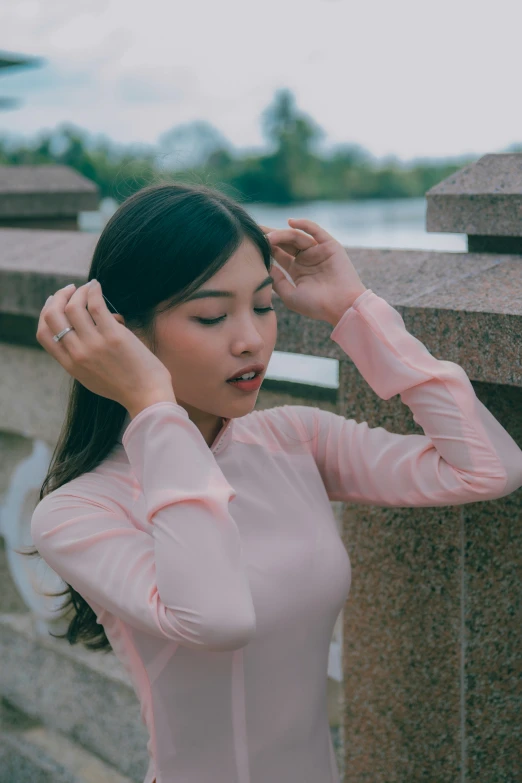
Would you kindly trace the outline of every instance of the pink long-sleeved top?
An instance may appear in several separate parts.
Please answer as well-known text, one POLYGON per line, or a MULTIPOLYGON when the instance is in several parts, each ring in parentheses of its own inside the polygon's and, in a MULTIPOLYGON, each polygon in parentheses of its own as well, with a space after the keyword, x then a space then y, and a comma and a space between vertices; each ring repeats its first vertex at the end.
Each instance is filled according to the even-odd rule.
POLYGON ((522 486, 522 450, 476 396, 465 371, 455 363, 435 359, 421 342, 406 330, 402 316, 369 288, 344 313, 331 334, 378 396, 386 401, 398 393, 425 434, 401 435, 310 406, 285 405, 226 420, 210 448, 182 406, 172 402, 157 402, 124 423, 121 442, 99 466, 51 492, 37 505, 32 518, 32 539, 46 562, 90 604, 130 677, 141 704, 141 718, 149 732, 148 783, 224 783, 339 783, 327 714, 327 662, 334 624, 348 596, 351 580, 351 562, 337 528, 330 501, 336 500, 390 507, 457 505, 500 498, 522 486))

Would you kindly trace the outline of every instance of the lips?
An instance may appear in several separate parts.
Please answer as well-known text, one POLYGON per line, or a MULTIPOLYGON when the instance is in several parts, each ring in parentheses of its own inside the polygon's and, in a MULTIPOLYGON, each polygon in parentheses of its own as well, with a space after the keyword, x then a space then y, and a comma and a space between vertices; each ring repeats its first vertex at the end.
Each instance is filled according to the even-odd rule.
POLYGON ((264 365, 260 363, 255 363, 246 366, 240 369, 226 380, 229 381, 237 378, 240 376, 253 371, 257 374, 261 374, 264 370, 264 365))

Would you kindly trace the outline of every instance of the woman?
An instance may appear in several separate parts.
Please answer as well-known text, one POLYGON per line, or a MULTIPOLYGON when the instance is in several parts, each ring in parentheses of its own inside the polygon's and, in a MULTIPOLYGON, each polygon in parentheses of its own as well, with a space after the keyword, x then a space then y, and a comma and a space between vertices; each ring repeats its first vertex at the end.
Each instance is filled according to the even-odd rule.
POLYGON ((88 275, 96 284, 61 289, 42 307, 37 340, 74 379, 65 425, 31 522, 33 542, 46 562, 63 578, 76 612, 66 635, 70 643, 101 637, 87 647, 113 650, 131 675, 149 734, 147 783, 331 783, 339 781, 327 716, 327 661, 334 624, 348 596, 352 570, 331 510, 330 500, 389 506, 448 506, 500 498, 522 486, 522 451, 475 395, 466 373, 455 363, 436 359, 406 329, 400 314, 360 280, 342 245, 311 220, 289 220, 290 229, 263 231, 236 201, 207 186, 170 184, 146 188, 125 201, 99 237, 88 275), (291 311, 331 324, 331 336, 383 400, 399 393, 426 434, 399 435, 310 406, 282 406, 255 412, 257 393, 276 343, 277 325, 271 302, 273 289, 291 311), (255 380, 230 383, 253 367, 255 380))

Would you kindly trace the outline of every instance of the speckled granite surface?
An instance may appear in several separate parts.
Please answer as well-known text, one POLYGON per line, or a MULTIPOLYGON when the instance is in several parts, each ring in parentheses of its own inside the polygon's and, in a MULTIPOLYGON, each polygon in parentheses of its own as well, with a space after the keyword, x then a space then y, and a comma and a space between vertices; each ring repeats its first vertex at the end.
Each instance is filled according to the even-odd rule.
MULTIPOLYGON (((522 690, 517 677, 521 667, 520 634, 520 578, 522 562, 522 490, 500 500, 441 508, 380 508, 345 504, 343 538, 353 566, 352 588, 344 610, 344 714, 346 783, 402 783, 406 781, 515 783, 520 767, 520 716, 522 712, 522 690)), ((398 398, 381 401, 353 368, 343 368, 340 397, 344 415, 401 433, 422 433, 398 398)), ((476 394, 522 447, 522 389, 474 382, 476 394)))
POLYGON ((511 237, 522 237, 522 153, 486 154, 475 162, 463 168, 445 179, 427 191, 427 231, 434 232, 464 233, 470 235, 477 235, 511 237))

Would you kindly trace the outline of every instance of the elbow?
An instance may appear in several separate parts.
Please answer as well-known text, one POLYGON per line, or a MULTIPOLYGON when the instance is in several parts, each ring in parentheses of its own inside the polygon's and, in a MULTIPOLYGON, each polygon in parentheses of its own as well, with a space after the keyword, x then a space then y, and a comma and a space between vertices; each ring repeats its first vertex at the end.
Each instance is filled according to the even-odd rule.
POLYGON ((463 502, 470 502, 489 501, 502 498, 512 493, 522 486, 522 480, 521 476, 508 473, 502 476, 492 477, 485 477, 466 474, 463 478, 463 482, 466 486, 466 490, 470 488, 472 492, 472 498, 463 502))
POLYGON ((206 640, 206 645, 210 651, 230 651, 239 649, 245 646, 251 641, 255 634, 256 630, 256 622, 255 617, 250 617, 240 621, 237 617, 227 616, 207 627, 206 640))
POLYGON ((498 484, 493 486, 493 490, 494 494, 491 499, 495 499, 504 497, 516 491, 522 487, 522 473, 510 471, 512 472, 507 472, 507 476, 502 481, 499 489, 498 484))

